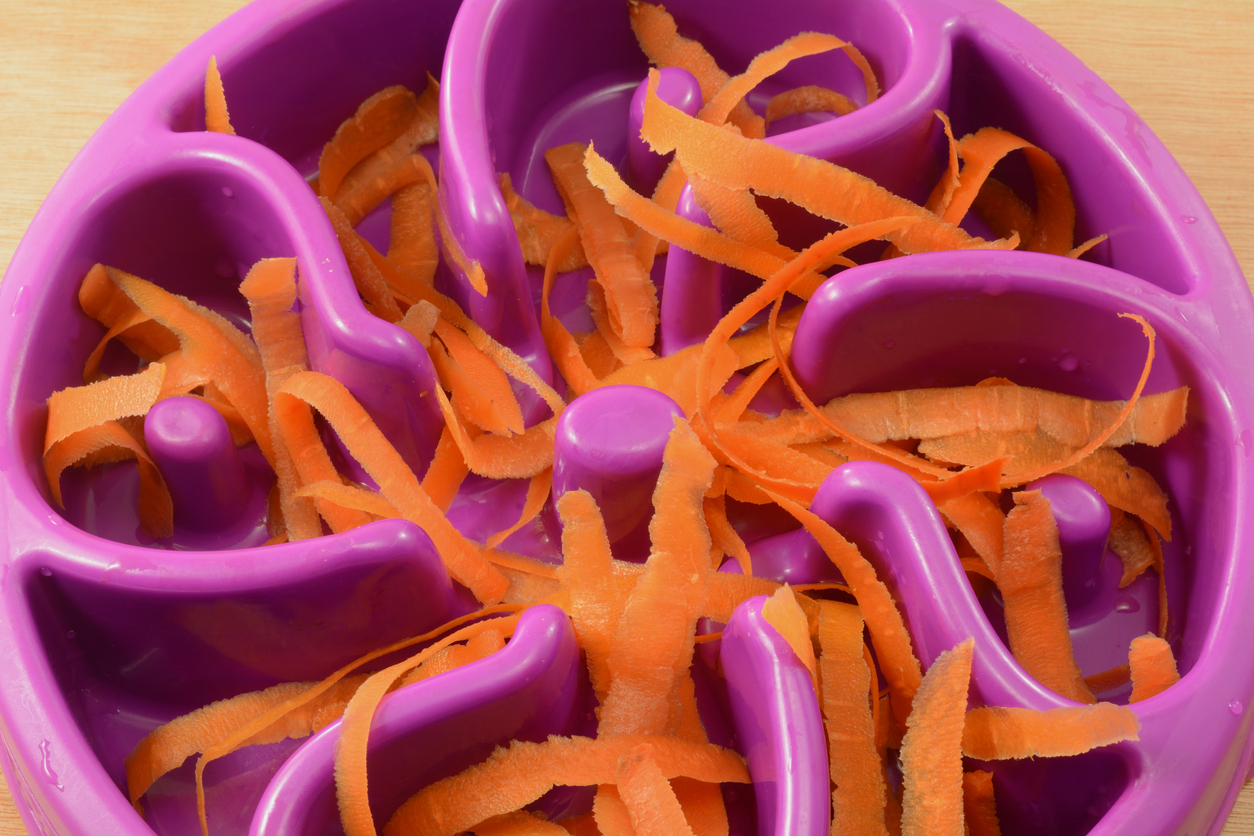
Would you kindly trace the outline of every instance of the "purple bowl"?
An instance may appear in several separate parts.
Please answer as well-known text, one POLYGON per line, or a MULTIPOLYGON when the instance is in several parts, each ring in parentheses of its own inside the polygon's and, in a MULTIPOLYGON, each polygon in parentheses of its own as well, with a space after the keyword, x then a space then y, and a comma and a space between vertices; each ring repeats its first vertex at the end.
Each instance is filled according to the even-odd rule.
MULTIPOLYGON (((0 335, 0 372, 9 384, 0 459, 0 761, 29 830, 52 834, 198 833, 186 765, 148 794, 146 824, 124 799, 121 759, 151 727, 214 699, 292 679, 311 679, 382 643, 426 630, 467 607, 421 530, 393 520, 311 542, 260 547, 261 507, 252 500, 177 519, 175 537, 155 543, 136 530, 133 466, 66 473, 66 510, 53 507, 39 460, 49 393, 78 382, 83 361, 103 332, 74 302, 81 276, 98 260, 153 280, 243 322, 248 312, 234 286, 259 257, 294 256, 310 362, 348 385, 417 473, 426 469, 443 422, 427 394, 435 378, 424 351, 404 332, 369 316, 358 299, 332 231, 307 184, 322 144, 367 95, 396 82, 420 90, 429 71, 442 77, 440 197, 458 243, 489 270, 489 294, 481 298, 445 267, 436 281, 547 378, 554 375, 537 326, 538 271, 524 266, 495 178, 500 170, 538 207, 561 211, 541 154, 550 144, 586 139, 626 171, 632 150, 630 101, 647 69, 620 5, 551 0, 434 0, 404 5, 381 0, 258 0, 192 44, 136 92, 82 149, 33 222, 0 287, 0 308, 15 313, 0 335), (217 55, 238 137, 204 134, 201 87, 208 56, 217 55), (42 333, 69 337, 40 352, 42 333)), ((675 0, 668 10, 734 74, 757 53, 802 30, 825 29, 860 44, 881 78, 882 98, 836 122, 800 116, 771 141, 857 169, 918 200, 939 172, 935 107, 948 111, 959 134, 997 124, 1054 152, 1070 176, 1078 207, 1077 239, 1110 233, 1082 262, 1016 253, 943 253, 857 267, 823 286, 797 331, 795 367, 812 397, 975 382, 992 374, 1087 397, 1127 397, 1143 356, 1143 338, 1115 313, 1140 312, 1159 330, 1159 356, 1147 392, 1188 384, 1193 390, 1187 429, 1162 447, 1132 454, 1170 493, 1174 536, 1165 553, 1172 618, 1167 631, 1184 675, 1177 687, 1136 706, 1143 738, 1082 756, 998 766, 997 793, 1007 833, 1217 833, 1251 764, 1253 577, 1247 560, 1254 507, 1248 478, 1254 389, 1234 359, 1253 350, 1251 294, 1215 221, 1179 166, 1116 94, 1061 47, 1005 8, 980 0, 800 0, 765 17, 708 0, 675 0)), ((924 665, 969 634, 978 640, 973 693, 988 704, 1051 707, 1062 702, 1026 676, 1005 649, 994 604, 974 598, 935 510, 915 484, 886 469, 859 465, 832 474, 814 508, 859 543, 901 600, 924 665)), ((564 618, 550 610, 530 613, 507 649, 480 664, 393 695, 380 712, 376 756, 429 777, 447 773, 510 738, 588 729, 586 688, 564 618), (473 727, 459 752, 447 733, 473 727)), ((748 755, 756 790, 731 802, 733 833, 825 833, 826 764, 813 719, 786 711, 811 686, 751 602, 734 615, 721 649, 725 678, 699 662, 698 699, 710 734, 748 755)), ((324 791, 333 732, 236 753, 209 769, 210 806, 219 832, 336 832, 324 791)), ((1153 590, 1128 588, 1118 603, 1088 518, 1081 510, 1067 551, 1088 594, 1073 630, 1086 674, 1107 667, 1126 635, 1156 617, 1153 590)), ((695 342, 744 281, 683 253, 654 265, 662 295, 661 347, 695 342), (698 281, 722 283, 697 316, 677 300, 700 297, 698 281)), ((834 576, 804 536, 764 517, 746 529, 759 575, 818 580, 834 576)), ((562 486, 647 494, 657 435, 643 425, 630 464, 595 465, 575 432, 562 486)), ((522 486, 469 480, 452 517, 475 536, 507 527, 522 506, 522 486)), ((221 479, 261 496, 269 480, 253 448, 241 449, 239 468, 215 465, 216 441, 183 466, 184 484, 221 479)), ((823 83, 858 97, 859 77, 837 56, 802 60, 753 94, 751 104, 797 83, 823 83)), ((586 270, 560 278, 552 306, 573 330, 587 330, 586 270)), ((507 545, 554 560, 557 522, 550 513, 507 545)), ((820 226, 778 208, 792 245, 820 226)), ((623 550, 639 551, 634 499, 624 516, 623 550)), ((387 207, 363 222, 363 234, 385 244, 387 207)), ((587 793, 546 798, 550 811, 578 810, 587 793)), ((412 786, 382 788, 378 816, 412 786)), ((170 428, 171 462, 182 445, 170 428)))

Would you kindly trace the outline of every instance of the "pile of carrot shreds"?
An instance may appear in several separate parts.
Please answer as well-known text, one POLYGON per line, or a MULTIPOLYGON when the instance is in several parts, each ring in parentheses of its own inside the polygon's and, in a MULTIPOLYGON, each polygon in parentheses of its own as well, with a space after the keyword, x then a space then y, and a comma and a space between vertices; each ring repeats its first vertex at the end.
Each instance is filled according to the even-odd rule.
MULTIPOLYGON (((128 792, 135 806, 156 780, 194 754, 200 819, 208 833, 202 778, 206 764, 244 746, 303 736, 343 717, 335 775, 343 825, 349 836, 376 832, 367 801, 366 747, 371 718, 385 693, 500 651, 528 606, 555 604, 570 614, 599 704, 597 736, 503 745, 484 763, 419 791, 394 814, 385 834, 727 834, 728 823, 718 783, 750 781, 742 756, 709 743, 696 709, 691 670, 699 618, 726 623, 735 607, 754 595, 772 596, 762 611, 811 671, 828 735, 834 833, 955 833, 998 833, 990 771, 963 771, 963 761, 1070 755, 1138 735, 1133 712, 1093 696, 1132 680, 1134 701, 1153 696, 1178 678, 1169 646, 1159 538, 1171 537, 1164 492, 1114 448, 1131 443, 1161 444, 1183 425, 1186 390, 1141 397, 1153 356, 1153 331, 1137 316, 1150 344, 1136 392, 1125 402, 1094 402, 990 380, 965 388, 853 395, 815 406, 793 380, 787 357, 802 304, 780 313, 786 293, 807 299, 852 246, 886 240, 885 258, 956 247, 1022 248, 1074 257, 1074 208, 1066 181, 1052 156, 993 127, 955 141, 943 114, 950 163, 924 206, 915 205, 846 170, 763 142, 767 123, 746 105, 744 95, 796 57, 841 49, 864 71, 868 103, 879 93, 873 72, 856 48, 829 35, 799 34, 730 77, 657 6, 631 2, 630 23, 652 64, 687 68, 699 79, 705 104, 694 119, 659 101, 652 70, 642 134, 657 152, 676 154, 651 199, 633 192, 594 148, 569 144, 546 155, 568 216, 543 213, 501 182, 528 262, 547 265, 540 317, 544 337, 570 398, 602 386, 633 383, 664 391, 685 410, 669 438, 654 498, 651 555, 643 565, 614 560, 599 507, 583 490, 555 502, 563 526, 560 568, 501 548, 508 535, 533 522, 549 498, 555 423, 568 401, 433 287, 442 252, 482 294, 491 278, 455 248, 436 198, 437 178, 418 148, 437 139, 435 79, 420 96, 395 86, 369 98, 326 145, 314 183, 367 309, 407 330, 426 347, 441 384, 434 390, 447 425, 424 477, 411 470, 342 383, 310 369, 297 313, 294 259, 260 261, 239 287, 253 312, 251 336, 211 311, 119 270, 97 264, 79 290, 82 308, 109 329, 84 369, 85 384, 50 397, 45 466, 55 500, 65 467, 137 459, 142 523, 157 538, 173 531, 170 494, 142 442, 142 417, 158 400, 182 394, 202 398, 223 413, 238 443, 255 442, 277 475, 269 517, 274 542, 301 540, 387 518, 410 519, 429 534, 452 577, 471 590, 484 608, 423 635, 375 651, 316 683, 289 683, 215 703, 154 730, 127 759, 128 792), (967 706, 973 641, 942 654, 924 675, 897 604, 856 547, 807 509, 824 477, 850 459, 883 461, 916 477, 938 505, 974 585, 1001 592, 1012 651, 1031 676, 1082 705, 1046 711, 967 706), (1004 492, 1057 471, 1092 483, 1113 509, 1110 546, 1124 560, 1124 586, 1152 565, 1160 577, 1160 633, 1134 640, 1127 666, 1084 680, 1073 658, 1061 585, 1058 534, 1048 502, 1038 491, 1004 492), (663 358, 654 354, 659 308, 649 268, 667 242, 758 276, 763 284, 728 313, 704 343, 663 358), (742 504, 777 504, 814 535, 846 581, 797 590, 757 576, 735 522, 742 504), (467 474, 531 481, 522 515, 484 543, 468 541, 444 516, 467 474), (840 226, 799 253, 783 245, 754 195, 786 199, 840 226), (555 273, 589 265, 595 273, 587 294, 596 331, 573 335, 549 310, 555 273), (598 786, 591 812, 556 824, 524 809, 557 784, 598 786), (1024 150, 1036 181, 1035 209, 988 175, 1012 150, 1024 150), (338 474, 324 446, 316 412, 379 487, 370 490, 338 474), (354 226, 384 200, 392 201, 391 243, 385 255, 357 234, 354 226), (772 417, 752 410, 754 396, 778 373, 802 407, 772 417), (99 358, 114 337, 145 361, 136 375, 102 377, 99 358), (553 415, 527 428, 510 378, 536 391, 553 415), (715 228, 690 223, 674 213, 682 185, 690 183, 715 228), (983 242, 957 225, 973 208, 1002 239, 983 242), (372 661, 409 647, 413 656, 372 673, 372 661), (744 574, 715 571, 732 557, 744 574), (746 326, 769 307, 768 322, 746 326)), ((770 118, 817 109, 845 113, 856 105, 832 91, 809 87, 779 95, 766 108, 770 118)), ((206 83, 207 128, 232 132, 217 66, 211 62, 206 83)))

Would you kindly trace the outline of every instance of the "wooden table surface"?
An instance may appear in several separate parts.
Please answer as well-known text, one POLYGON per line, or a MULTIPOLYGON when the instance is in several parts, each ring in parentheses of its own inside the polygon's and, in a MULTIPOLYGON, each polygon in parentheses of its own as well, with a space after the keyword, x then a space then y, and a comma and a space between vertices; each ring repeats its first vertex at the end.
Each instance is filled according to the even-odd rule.
MULTIPOLYGON (((1007 0, 1008 4, 1051 34, 1108 81, 1150 125, 1188 172, 1223 228, 1247 277, 1254 277, 1254 45, 1254 1, 1234 0, 1007 0)), ((240 0, 133 0, 116 4, 67 0, 0 0, 0 201, 0 274, 6 269, 13 252, 43 198, 82 145, 117 105, 182 47, 243 4, 240 0)), ((1254 836, 1254 785, 1245 788, 1223 832, 1228 836, 1254 836)), ((25 836, 26 832, 5 786, 0 780, 0 836, 25 836)))

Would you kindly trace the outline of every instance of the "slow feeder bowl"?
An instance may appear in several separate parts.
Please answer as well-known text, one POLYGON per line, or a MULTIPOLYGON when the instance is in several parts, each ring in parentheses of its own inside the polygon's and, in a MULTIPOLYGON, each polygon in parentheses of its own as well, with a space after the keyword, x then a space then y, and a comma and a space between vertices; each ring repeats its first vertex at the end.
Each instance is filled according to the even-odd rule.
MULTIPOLYGON (((393 3, 371 0, 287 4, 260 0, 203 36, 143 86, 96 134, 52 193, 12 262, 0 298, 15 320, 0 336, 0 363, 11 384, 0 462, 5 543, 1 569, 0 757, 29 829, 49 833, 197 833, 189 765, 163 779, 146 798, 146 822, 125 801, 122 758, 151 727, 214 699, 288 680, 312 679, 376 646, 429 628, 470 607, 418 527, 390 520, 314 541, 261 548, 256 502, 269 478, 246 447, 239 454, 231 521, 206 489, 206 513, 185 515, 168 541, 145 540, 132 516, 135 476, 127 467, 66 473, 67 508, 53 507, 39 461, 48 394, 79 381, 82 363, 102 332, 74 303, 81 276, 98 260, 155 281, 239 320, 246 311, 233 288, 259 257, 296 256, 301 313, 312 364, 347 384, 418 473, 425 469, 441 425, 427 392, 435 376, 417 344, 363 311, 330 228, 306 184, 322 144, 366 96, 391 83, 421 89, 427 71, 442 76, 441 193, 453 237, 488 269, 490 294, 477 298, 448 266, 438 278, 482 325, 552 378, 535 317, 536 271, 524 267, 494 176, 507 171, 524 197, 549 210, 561 209, 542 162, 544 148, 579 138, 640 180, 650 176, 631 140, 631 100, 647 68, 619 5, 547 0, 393 3), (221 65, 237 138, 204 133, 200 86, 210 54, 221 65), (40 352, 43 333, 69 337, 40 352)), ((1254 673, 1241 654, 1254 628, 1250 566, 1248 447, 1254 391, 1234 358, 1248 354, 1254 304, 1223 236, 1181 169, 1111 90, 1058 45, 1003 7, 975 1, 800 2, 769 14, 693 0, 669 4, 684 33, 700 39, 730 73, 796 31, 826 30, 859 44, 876 68, 885 95, 837 122, 798 118, 771 141, 850 166, 917 200, 938 172, 932 109, 948 111, 959 134, 995 123, 1053 152, 1069 175, 1078 208, 1077 238, 1111 234, 1083 263, 1019 253, 944 253, 858 267, 824 286, 798 328, 796 371, 817 401, 848 392, 972 383, 993 373, 1074 395, 1127 397, 1144 344, 1117 312, 1140 312, 1159 330, 1159 357, 1147 392, 1192 386, 1189 424, 1175 440, 1136 459, 1170 494, 1174 536, 1166 550, 1171 640, 1184 678, 1166 693, 1138 705, 1142 739, 1071 758, 998 766, 999 811, 1007 833, 1216 833, 1249 768, 1254 673)), ((390 696, 381 709, 371 759, 410 770, 398 783, 374 785, 379 824, 417 783, 454 772, 508 739, 591 731, 590 697, 567 620, 559 611, 535 609, 499 655, 390 696)), ((755 786, 727 795, 733 832, 800 836, 827 832, 825 755, 807 678, 750 600, 731 619, 714 667, 704 651, 696 663, 699 707, 711 738, 746 754, 755 786)), ((924 665, 969 634, 978 640, 972 695, 991 704, 1048 708, 1063 702, 1023 674, 998 635, 996 606, 974 598, 935 510, 917 487, 894 471, 865 463, 834 472, 814 507, 860 545, 901 601, 924 665)), ((649 463, 676 407, 644 392, 610 391, 567 411, 555 464, 555 492, 580 487, 620 500, 616 555, 641 559, 640 506, 656 471, 649 463)), ((327 793, 335 724, 312 738, 241 751, 211 769, 208 796, 215 833, 334 833, 339 824, 327 793)), ((699 341, 740 287, 738 277, 675 250, 654 269, 663 302, 662 347, 699 341)), ((1132 588, 1117 608, 1101 575, 1074 632, 1086 674, 1104 668, 1127 631, 1143 632, 1157 601, 1132 588)), ((805 537, 762 521, 750 543, 759 572, 804 582, 830 573, 805 537)), ((449 516, 480 540, 521 508, 521 486, 474 481, 466 486, 449 516)), ((798 83, 822 83, 858 97, 855 74, 833 56, 796 63, 749 100, 798 83)), ((211 428, 179 436, 197 417, 193 408, 148 442, 187 455, 221 479, 211 428)), ((1061 526, 1068 558, 1092 551, 1102 522, 1083 510, 1061 526)), ((587 272, 562 277, 554 310, 578 327, 587 272)), ((509 542, 540 559, 557 560, 555 518, 509 542)), ((556 791, 541 803, 552 816, 587 808, 587 793, 556 791)), ((362 224, 367 237, 387 236, 384 209, 362 224)))

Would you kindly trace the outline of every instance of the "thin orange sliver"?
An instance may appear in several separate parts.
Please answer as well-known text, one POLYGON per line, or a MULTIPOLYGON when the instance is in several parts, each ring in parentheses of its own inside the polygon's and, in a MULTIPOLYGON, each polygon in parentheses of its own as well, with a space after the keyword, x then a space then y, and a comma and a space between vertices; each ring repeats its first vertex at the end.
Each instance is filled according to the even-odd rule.
POLYGON ((499 601, 507 585, 505 578, 485 560, 479 548, 465 539, 431 501, 412 472, 362 408, 343 385, 328 376, 313 372, 300 372, 287 379, 276 395, 276 406, 280 412, 294 405, 292 401, 304 401, 323 415, 347 448, 379 486, 380 492, 408 520, 415 523, 429 535, 452 575, 471 590, 481 602, 489 604, 499 601))

